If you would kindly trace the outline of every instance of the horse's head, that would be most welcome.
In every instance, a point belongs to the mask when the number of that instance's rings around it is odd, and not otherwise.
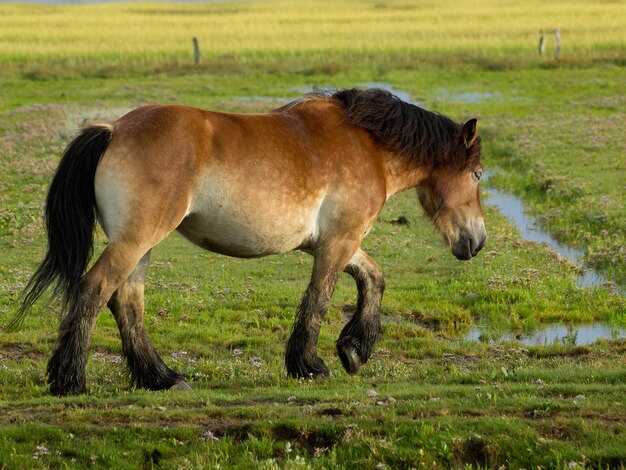
[[[448,163],[435,166],[424,181],[417,188],[418,198],[424,210],[444,236],[454,255],[461,260],[469,260],[483,248],[487,239],[479,193],[479,181],[483,172],[480,162],[480,138],[477,134],[476,119],[470,119],[462,128],[460,135],[450,146],[448,151],[460,158],[450,157]]]

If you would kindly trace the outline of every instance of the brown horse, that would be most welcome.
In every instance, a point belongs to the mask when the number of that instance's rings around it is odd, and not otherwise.
[[[326,376],[329,370],[317,353],[319,329],[340,273],[345,271],[355,279],[358,290],[357,310],[340,335],[335,347],[346,371],[353,374],[367,361],[380,332],[380,307],[385,283],[380,268],[360,247],[387,199],[399,192],[416,187],[421,205],[445,238],[457,259],[469,260],[483,247],[486,237],[478,185],[482,170],[475,118],[461,126],[447,118],[402,101],[385,91],[350,89],[331,94],[312,93],[270,113],[257,115],[222,114],[183,106],[147,106],[136,109],[112,124],[86,127],[67,147],[51,184],[46,202],[47,254],[26,289],[16,323],[51,284],[61,297],[66,313],[60,325],[58,345],[49,362],[47,372],[51,392],[59,396],[86,392],[85,371],[92,331],[99,312],[108,304],[118,325],[133,385],[151,389],[188,388],[181,375],[168,367],[154,350],[144,328],[144,285],[151,249],[175,229],[201,248],[230,256],[249,258],[301,250],[315,257],[311,281],[302,299],[286,351],[286,372],[293,377]],[[91,269],[85,273],[92,251],[96,218],[110,241]]]

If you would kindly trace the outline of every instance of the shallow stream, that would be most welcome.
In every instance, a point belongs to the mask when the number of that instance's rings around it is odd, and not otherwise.
[[[488,326],[475,326],[471,328],[465,339],[484,342],[493,343],[505,341],[518,341],[527,346],[542,346],[556,344],[561,344],[567,346],[587,345],[595,343],[598,339],[611,339],[626,338],[626,328],[619,327],[603,323],[595,323],[586,325],[573,325],[551,324],[540,326],[531,333],[523,334],[501,333],[492,331]]]
[[[575,264],[581,269],[577,281],[578,287],[596,287],[605,285],[608,281],[604,276],[592,269],[584,266],[584,251],[561,243],[540,227],[536,220],[526,215],[522,200],[516,196],[492,187],[486,186],[487,191],[483,198],[485,203],[495,207],[520,230],[522,239],[544,244]]]

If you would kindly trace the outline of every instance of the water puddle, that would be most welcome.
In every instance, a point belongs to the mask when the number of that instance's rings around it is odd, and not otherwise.
[[[466,103],[482,103],[488,101],[502,101],[503,97],[501,93],[483,92],[475,92],[453,93],[446,89],[438,89],[436,92],[436,97],[441,100],[456,101]]]
[[[521,199],[513,195],[491,187],[487,187],[487,192],[483,197],[486,204],[497,208],[501,214],[508,218],[521,232],[521,237],[526,240],[547,245],[549,247],[565,258],[576,264],[581,270],[577,280],[578,287],[596,287],[611,283],[604,276],[590,268],[584,266],[585,251],[568,246],[556,240],[547,232],[540,227],[536,220],[526,215],[523,204]]]
[[[486,343],[495,343],[517,341],[527,346],[543,346],[557,344],[568,346],[587,345],[592,344],[601,339],[613,340],[626,337],[626,328],[619,327],[603,323],[596,323],[587,325],[571,325],[551,324],[543,326],[528,334],[498,333],[487,327],[475,326],[464,338],[473,341],[478,341]]]

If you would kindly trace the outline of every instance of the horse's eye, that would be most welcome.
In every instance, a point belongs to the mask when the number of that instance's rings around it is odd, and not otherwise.
[[[482,175],[482,171],[480,170],[476,170],[473,172],[473,176],[477,182],[478,181],[479,181]]]

